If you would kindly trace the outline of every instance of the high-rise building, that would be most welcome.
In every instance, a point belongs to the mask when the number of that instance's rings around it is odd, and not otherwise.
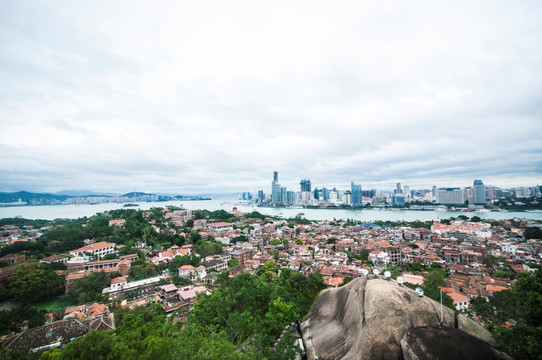
[[[395,207],[404,207],[405,205],[405,196],[402,194],[395,194],[394,196],[393,194],[391,201],[391,205]]]
[[[376,189],[373,189],[369,190],[361,190],[361,193],[362,197],[367,197],[372,198],[376,196],[377,192],[377,190]]]
[[[279,182],[278,181],[278,172],[274,172],[272,184],[272,200],[271,200],[273,205],[277,205],[280,204],[281,200],[281,187]]]
[[[258,190],[258,201],[260,202],[264,202],[265,198],[265,195],[263,190]]]
[[[327,201],[329,200],[329,190],[327,188],[323,188],[322,191],[322,199],[320,200]]]
[[[487,196],[488,199],[492,200],[496,199],[496,194],[497,188],[494,186],[493,186],[489,185],[491,186],[486,186]]]
[[[285,187],[281,187],[280,190],[280,195],[281,193],[280,199],[280,203],[285,204],[287,200],[287,188]]]
[[[347,206],[351,206],[352,202],[351,204],[352,197],[351,192],[350,190],[346,190],[344,194],[343,203],[343,204]]]
[[[450,205],[463,205],[465,200],[464,199],[464,191],[460,188],[438,188],[436,191],[436,202],[441,204]]]
[[[362,195],[361,184],[356,184],[358,183],[351,182],[351,203],[352,207],[361,207],[362,205]]]
[[[406,198],[410,198],[411,196],[411,194],[410,189],[408,185],[405,185],[404,188],[404,194]]]
[[[291,190],[286,192],[286,200],[283,200],[284,203],[288,205],[294,205],[297,201],[298,199],[297,195],[298,193],[294,191]]]
[[[311,181],[308,179],[302,179],[300,183],[301,188],[301,192],[311,192]]]
[[[474,204],[477,205],[485,205],[486,203],[486,188],[482,181],[483,180],[474,180],[473,187],[473,196]]]
[[[396,184],[396,194],[401,194],[402,192],[401,183],[399,182],[397,183]]]

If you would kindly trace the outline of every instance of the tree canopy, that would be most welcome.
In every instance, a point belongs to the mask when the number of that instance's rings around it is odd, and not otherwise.
[[[49,297],[59,292],[59,290],[64,283],[64,276],[56,274],[56,272],[46,265],[36,263],[28,266],[19,266],[9,278],[9,285],[10,291],[13,297],[32,302]]]

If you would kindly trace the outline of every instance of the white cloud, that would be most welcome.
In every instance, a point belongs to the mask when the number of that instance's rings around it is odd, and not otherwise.
[[[540,183],[542,168],[542,149],[538,135],[542,129],[542,45],[541,5],[537,2],[397,2],[377,3],[368,1],[326,2],[173,2],[30,2],[4,1],[0,6],[0,124],[1,128],[0,191],[25,189],[48,191],[76,188],[120,192],[134,190],[184,192],[267,189],[273,170],[279,170],[283,184],[297,188],[300,177],[310,177],[318,187],[355,182],[385,186],[396,181],[414,184],[467,185],[475,178],[489,179],[502,186]]]

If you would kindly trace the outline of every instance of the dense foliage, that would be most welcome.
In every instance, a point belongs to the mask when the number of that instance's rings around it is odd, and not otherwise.
[[[24,326],[33,327],[44,325],[46,310],[39,310],[29,305],[25,305],[9,311],[0,311],[0,336],[12,332],[18,332],[22,330]]]
[[[102,270],[97,272],[94,272],[75,282],[69,287],[68,298],[80,304],[91,302],[100,302],[104,300],[102,296],[102,290],[110,285],[111,279]]]
[[[482,298],[475,299],[472,303],[472,310],[489,324],[491,329],[499,341],[504,345],[507,352],[518,359],[540,359],[542,352],[542,275],[538,273],[534,275],[522,273],[517,276],[516,283],[511,290],[502,291],[494,294],[488,301]]]
[[[32,302],[46,298],[58,293],[61,287],[64,283],[64,275],[58,275],[49,267],[43,264],[39,264],[35,263],[28,266],[19,266],[9,278],[9,285],[10,291],[13,297]]]
[[[287,325],[306,314],[320,291],[325,288],[321,277],[317,273],[307,277],[297,272],[282,270],[279,276],[274,264],[268,262],[259,275],[243,274],[234,278],[228,278],[226,272],[220,275],[221,284],[219,289],[210,295],[200,296],[186,322],[173,324],[170,319],[166,319],[163,309],[158,303],[132,309],[117,309],[116,314],[117,329],[111,332],[96,331],[70,343],[62,351],[53,349],[43,353],[40,359],[148,359],[157,360],[164,359],[253,360],[257,359],[284,360],[293,358],[295,351],[295,338],[289,335],[283,337],[279,343],[275,344],[276,340]]]

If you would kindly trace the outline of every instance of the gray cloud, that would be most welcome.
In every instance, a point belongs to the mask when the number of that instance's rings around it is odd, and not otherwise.
[[[347,187],[350,181],[361,182],[364,187],[387,187],[397,181],[417,186],[470,184],[475,177],[502,186],[538,184],[542,174],[542,147],[539,137],[542,127],[542,23],[542,4],[533,0],[518,4],[501,1],[408,3],[344,2],[338,5],[325,2],[214,2],[205,4],[177,2],[94,2],[90,3],[5,1],[0,4],[0,129],[0,190],[54,191],[77,188],[101,191],[142,191],[199,192],[268,189],[272,171],[278,170],[284,185],[297,188],[300,177],[310,177],[315,185]]]

